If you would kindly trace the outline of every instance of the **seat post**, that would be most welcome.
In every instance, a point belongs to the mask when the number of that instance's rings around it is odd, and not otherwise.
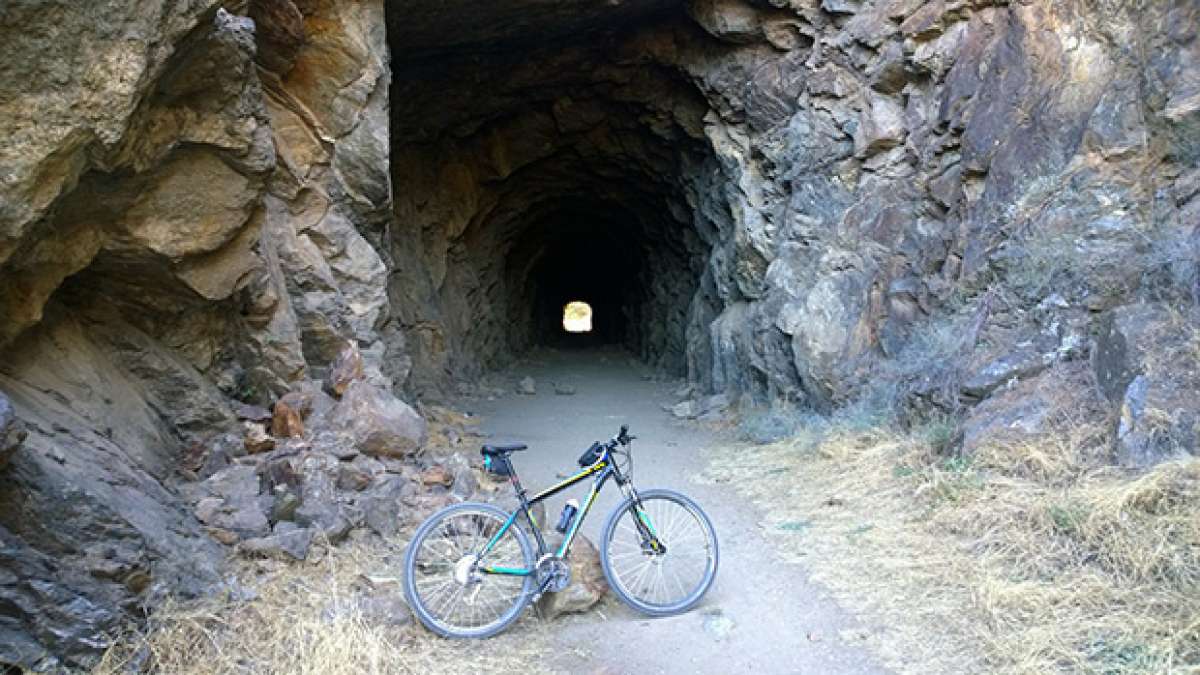
[[[526,502],[525,501],[526,492],[521,483],[514,464],[510,455],[505,455],[505,458],[508,462],[509,470],[510,472],[509,479],[522,503]]]

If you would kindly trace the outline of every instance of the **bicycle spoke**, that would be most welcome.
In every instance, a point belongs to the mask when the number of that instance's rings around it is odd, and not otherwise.
[[[714,562],[710,532],[694,511],[676,500],[656,495],[644,497],[639,509],[629,509],[620,515],[604,544],[609,566],[619,590],[640,602],[656,607],[669,607],[684,601],[705,583]],[[665,553],[650,551],[643,539],[643,525],[647,527],[657,541],[665,547]],[[644,515],[648,523],[638,523]]]
[[[414,559],[411,568],[417,576],[410,587],[416,595],[415,599],[434,622],[453,631],[472,630],[486,628],[510,617],[514,607],[522,601],[527,581],[523,576],[484,573],[481,568],[485,566],[524,568],[529,564],[513,530],[506,532],[488,553],[486,563],[480,564],[478,556],[482,549],[503,526],[505,521],[499,514],[483,510],[465,510],[445,514],[415,546]]]

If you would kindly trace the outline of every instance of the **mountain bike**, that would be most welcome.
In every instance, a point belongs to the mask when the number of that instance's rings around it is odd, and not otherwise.
[[[481,449],[486,470],[509,479],[520,505],[510,513],[490,504],[465,502],[447,507],[428,518],[417,530],[406,552],[404,587],[408,603],[424,626],[443,637],[486,638],[503,630],[517,619],[524,607],[545,592],[560,592],[570,584],[570,572],[566,560],[583,522],[601,490],[612,479],[626,496],[608,517],[598,546],[604,575],[613,591],[630,607],[651,616],[680,614],[696,605],[712,585],[718,567],[718,545],[713,526],[699,506],[686,496],[663,488],[638,492],[632,482],[632,440],[625,425],[610,441],[593,443],[578,460],[578,473],[530,497],[521,483],[510,456],[528,447],[524,444],[486,445]],[[530,509],[534,505],[590,477],[593,485],[581,507],[566,506],[557,528],[565,535],[557,549],[548,549],[544,534]]]

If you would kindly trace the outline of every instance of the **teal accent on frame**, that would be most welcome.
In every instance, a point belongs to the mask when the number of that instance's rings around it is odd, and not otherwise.
[[[505,523],[500,529],[485,546],[479,554],[480,560],[489,553],[499,540],[508,530],[512,526],[516,519],[518,511],[511,514]]]
[[[528,576],[533,573],[533,570],[520,568],[498,567],[485,567],[480,570],[490,574],[496,574],[520,576]]]

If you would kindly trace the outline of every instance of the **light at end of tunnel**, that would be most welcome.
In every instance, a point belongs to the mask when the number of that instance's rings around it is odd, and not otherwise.
[[[572,301],[564,306],[563,313],[563,327],[565,331],[572,333],[585,333],[592,331],[592,319],[593,311],[590,305],[581,301]]]

